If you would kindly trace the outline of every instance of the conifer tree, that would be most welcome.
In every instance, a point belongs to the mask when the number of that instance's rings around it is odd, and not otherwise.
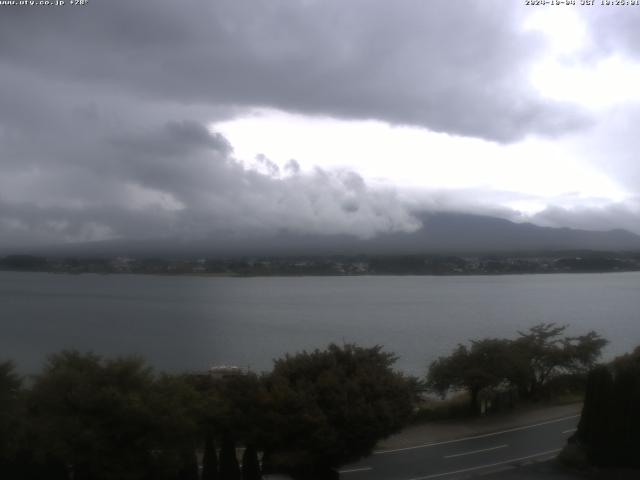
[[[260,480],[261,478],[260,467],[258,459],[257,452],[256,448],[252,445],[248,445],[245,450],[243,455],[242,464],[242,480]]]
[[[598,366],[591,371],[588,376],[583,409],[578,429],[578,438],[588,446],[588,455],[591,461],[599,464],[606,463],[608,447],[607,442],[611,428],[611,419],[613,380],[610,370],[604,366]]]
[[[181,463],[179,472],[178,476],[179,480],[199,480],[197,458],[193,450],[186,450],[181,453]]]
[[[240,480],[241,474],[236,455],[235,443],[231,435],[228,433],[223,436],[220,455],[220,480]]]
[[[218,472],[218,461],[215,442],[213,435],[208,432],[205,438],[205,443],[203,459],[203,463],[202,480],[218,480],[219,477]]]

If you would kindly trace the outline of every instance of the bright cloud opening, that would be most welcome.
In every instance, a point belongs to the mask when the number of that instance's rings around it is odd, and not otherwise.
[[[567,205],[588,202],[594,199],[618,202],[628,197],[628,192],[601,171],[587,165],[573,154],[563,143],[531,137],[515,144],[505,145],[481,139],[455,136],[413,127],[395,127],[381,122],[369,121],[346,121],[289,114],[271,110],[259,110],[248,116],[212,125],[211,129],[223,133],[233,144],[236,158],[250,164],[256,156],[263,155],[282,167],[291,159],[297,160],[303,168],[309,170],[317,166],[328,168],[351,168],[365,176],[370,182],[415,189],[463,190],[468,189],[508,192],[514,192],[536,198],[534,200],[505,202],[501,205],[532,213],[544,209],[553,199]]]
[[[585,21],[581,16],[578,9],[540,9],[531,14],[524,23],[524,30],[542,33],[545,40],[542,58],[531,67],[530,79],[533,86],[542,96],[551,100],[574,103],[582,107],[594,110],[598,110],[629,102],[640,102],[640,96],[640,64],[615,54],[602,58],[592,58],[589,54],[593,46],[593,39],[589,36]]]
[[[592,64],[569,64],[553,59],[548,59],[536,65],[532,72],[532,80],[533,84],[543,96],[555,100],[572,102],[591,109],[600,109],[631,102],[640,102],[640,63],[632,63],[617,56],[612,56]]]

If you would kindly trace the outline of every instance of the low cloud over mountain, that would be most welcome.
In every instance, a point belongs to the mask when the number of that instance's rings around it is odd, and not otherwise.
[[[0,19],[0,249],[99,241],[141,242],[158,239],[216,243],[219,238],[261,240],[283,234],[371,240],[381,235],[419,232],[424,220],[414,212],[462,210],[473,213],[499,212],[503,218],[535,221],[542,225],[605,229],[623,227],[639,232],[637,136],[627,134],[638,113],[633,104],[616,113],[596,111],[570,99],[557,98],[535,86],[531,72],[547,56],[559,55],[549,28],[528,28],[531,11],[514,4],[491,0],[485,2],[404,0],[399,2],[280,0],[265,2],[139,0],[93,0],[83,8],[2,7]],[[411,126],[419,133],[440,135],[407,170],[417,185],[431,173],[442,180],[441,188],[412,189],[361,173],[369,160],[357,147],[368,140],[366,134],[342,139],[355,154],[339,168],[328,159],[310,164],[304,158],[240,157],[231,142],[211,126],[252,114],[258,108],[329,121],[376,121],[390,130]],[[558,141],[557,164],[573,151],[576,165],[562,173],[568,178],[585,163],[593,174],[580,183],[587,191],[566,202],[571,193],[522,184],[509,191],[509,174],[495,187],[473,179],[496,151],[503,155],[491,167],[494,178],[514,169],[534,172],[538,168],[535,155],[520,160],[508,149],[514,144]],[[572,51],[572,65],[589,65],[614,53],[630,63],[637,55],[631,23],[610,13],[600,18],[584,18],[586,33],[602,29],[603,44],[589,57]],[[460,170],[467,166],[467,183],[459,186],[454,175],[436,176],[437,166],[464,152]],[[383,164],[388,172],[407,151],[401,148],[384,152]],[[327,141],[319,129],[311,141],[317,146]],[[539,183],[554,176],[547,162]],[[518,204],[544,205],[536,213]],[[487,147],[476,159],[478,141]],[[600,178],[607,180],[606,188],[597,189]],[[430,161],[430,168],[417,168],[422,161]],[[444,156],[437,148],[455,151]]]

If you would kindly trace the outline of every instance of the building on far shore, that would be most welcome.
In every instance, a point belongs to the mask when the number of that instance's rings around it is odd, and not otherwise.
[[[208,372],[211,378],[216,379],[223,379],[233,377],[243,376],[248,373],[248,369],[236,366],[228,365],[217,365],[209,368]]]

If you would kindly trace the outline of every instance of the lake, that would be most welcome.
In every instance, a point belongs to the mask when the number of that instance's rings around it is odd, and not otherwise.
[[[594,329],[610,340],[606,358],[632,349],[640,343],[640,273],[420,277],[410,276],[223,278],[175,276],[93,275],[0,272],[0,358],[13,358],[23,373],[38,371],[46,355],[68,347],[108,355],[138,353],[156,367],[165,370],[204,369],[213,364],[234,364],[260,371],[269,369],[273,360],[287,352],[324,347],[331,342],[354,342],[364,346],[380,344],[400,357],[395,367],[413,374],[424,374],[429,361],[450,351],[459,342],[489,336],[509,337],[539,322],[554,322],[570,325],[569,333],[578,334]]]

